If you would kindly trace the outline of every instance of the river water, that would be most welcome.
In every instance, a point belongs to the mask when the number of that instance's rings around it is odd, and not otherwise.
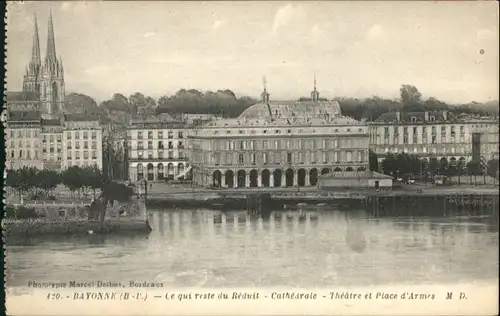
[[[452,217],[440,218],[370,218],[364,211],[310,211],[282,213],[276,212],[265,218],[250,218],[243,212],[229,212],[222,215],[218,212],[205,210],[190,211],[159,210],[148,212],[153,230],[148,236],[121,236],[39,239],[26,244],[9,245],[6,249],[7,262],[6,275],[7,287],[25,287],[29,281],[44,282],[60,282],[96,280],[118,282],[161,282],[166,287],[308,287],[384,285],[395,284],[433,284],[451,282],[473,282],[498,280],[498,228],[478,219]]]

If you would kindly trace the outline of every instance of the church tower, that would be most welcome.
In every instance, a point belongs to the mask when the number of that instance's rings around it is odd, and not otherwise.
[[[52,116],[56,116],[64,111],[65,86],[64,81],[64,74],[62,60],[57,58],[56,51],[55,38],[52,18],[52,14],[50,12],[48,23],[48,30],[46,54],[45,56],[44,63],[41,70],[41,100],[44,106],[44,112]]]
[[[319,100],[319,92],[317,91],[316,84],[316,75],[314,75],[314,88],[312,92],[311,93],[311,98],[313,102],[318,102]]]
[[[30,61],[26,69],[26,72],[23,79],[23,92],[33,92],[40,93],[41,67],[42,67],[41,60],[40,48],[38,31],[37,20],[35,15],[34,24],[34,31],[32,49],[32,56]]]

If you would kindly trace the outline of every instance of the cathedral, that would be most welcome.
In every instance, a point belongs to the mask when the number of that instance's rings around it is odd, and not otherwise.
[[[21,94],[27,102],[36,100],[38,105],[35,110],[39,111],[43,116],[52,117],[56,117],[63,113],[64,109],[65,86],[64,79],[64,72],[61,58],[57,58],[52,14],[49,14],[47,42],[45,57],[42,62],[37,21],[35,16],[34,31],[32,49],[32,56],[25,73],[23,80],[23,90]]]

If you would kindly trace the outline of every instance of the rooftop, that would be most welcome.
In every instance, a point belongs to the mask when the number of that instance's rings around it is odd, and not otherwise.
[[[310,101],[273,101],[265,103],[260,103],[253,105],[248,108],[236,119],[217,119],[204,124],[205,127],[249,126],[278,126],[301,125],[357,125],[361,123],[353,118],[342,116],[339,104],[335,101],[320,101],[316,102]]]
[[[455,121],[459,120],[451,113],[446,111],[410,112],[401,111],[401,112],[392,111],[383,114],[378,117],[375,121],[376,122],[393,123],[391,122],[406,122],[419,123],[432,121],[435,122]],[[399,113],[400,117],[398,120],[398,114]],[[434,119],[430,120],[432,116]],[[426,119],[426,114],[428,116]]]
[[[95,116],[90,114],[84,113],[67,113],[69,114],[64,114],[64,120],[67,121],[98,121],[98,117]]]
[[[37,111],[9,111],[8,121],[40,121],[41,119],[41,112]]]
[[[42,119],[42,125],[49,126],[59,126],[61,125],[61,121],[58,119]]]
[[[172,118],[172,116],[167,113],[162,113],[157,115],[137,116],[132,118],[131,123],[132,124],[139,124],[158,123],[168,123],[172,122],[173,123],[178,122],[178,121]]]
[[[40,93],[34,92],[14,91],[7,91],[6,94],[6,98],[7,102],[26,102],[30,101],[31,102],[40,101]]]
[[[267,120],[268,121],[286,118],[290,119],[294,117],[309,119],[319,118],[323,119],[328,116],[332,117],[341,116],[341,111],[339,103],[335,101],[320,101],[316,102],[308,101],[272,101],[265,103],[260,103],[250,106],[237,118],[250,120],[253,119]]]

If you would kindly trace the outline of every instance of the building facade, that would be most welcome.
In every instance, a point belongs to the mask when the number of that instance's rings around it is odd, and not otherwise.
[[[96,118],[80,114],[69,114],[63,115],[58,119],[43,119],[40,112],[8,111],[6,125],[6,169],[17,169],[25,167],[35,167],[39,169],[61,170],[73,166],[96,166],[102,170],[102,128]]]
[[[499,124],[498,120],[477,120],[472,122],[472,127],[471,129],[473,134],[479,134],[479,141],[480,159],[484,161],[488,161],[492,159],[499,159]]]
[[[63,159],[63,141],[62,143],[63,131],[61,121],[58,119],[42,119],[41,124],[41,142],[43,165],[45,169],[58,170],[62,169]]]
[[[130,181],[137,181],[143,179],[150,181],[181,180],[189,177],[190,166],[188,162],[187,151],[187,135],[189,128],[184,124],[174,120],[167,114],[162,114],[155,118],[150,118],[133,120],[127,130],[127,145],[128,177]]]
[[[5,128],[5,145],[6,169],[18,169],[25,166],[43,169],[43,161],[41,141],[41,134],[42,130],[41,121],[41,114],[37,112],[12,111],[7,113]]]
[[[62,122],[62,145],[63,151],[62,168],[65,169],[72,166],[86,167],[91,166],[95,166],[102,170],[103,166],[103,128],[98,119],[86,114],[64,114]]]
[[[498,122],[493,119],[484,119],[465,117],[456,117],[446,111],[439,112],[390,112],[382,115],[370,124],[370,148],[377,156],[379,161],[383,160],[386,154],[391,153],[395,154],[404,153],[420,156],[424,162],[434,158],[438,160],[445,158],[452,163],[458,163],[465,167],[467,162],[472,160],[473,154],[473,133],[490,136],[481,136],[484,140],[481,151],[481,156],[488,155],[488,151],[494,147],[498,154]]]
[[[338,102],[319,101],[319,92],[314,88],[311,101],[269,101],[269,93],[264,89],[261,102],[248,108],[236,119],[220,119],[212,121],[194,129],[189,137],[191,150],[190,159],[193,170],[193,180],[195,184],[207,187],[222,187],[227,188],[246,187],[305,187],[316,186],[319,175],[335,171],[359,171],[368,169],[368,149],[369,143],[368,126],[351,118],[342,116]]]

